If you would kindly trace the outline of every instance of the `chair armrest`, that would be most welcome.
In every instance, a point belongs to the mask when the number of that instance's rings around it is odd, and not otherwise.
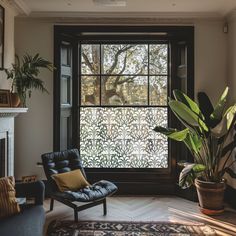
[[[27,197],[34,198],[35,200],[35,205],[42,205],[43,203],[44,198],[45,186],[43,182],[41,181],[35,181],[37,182],[27,183],[16,183],[15,187],[16,191],[16,197]]]

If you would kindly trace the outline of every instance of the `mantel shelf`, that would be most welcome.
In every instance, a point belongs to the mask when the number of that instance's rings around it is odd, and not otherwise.
[[[26,113],[28,110],[28,108],[10,108],[12,107],[8,108],[9,107],[5,108],[0,108],[0,118],[9,117],[15,117],[20,113]]]

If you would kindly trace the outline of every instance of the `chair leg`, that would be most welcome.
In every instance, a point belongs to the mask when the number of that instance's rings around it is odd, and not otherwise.
[[[78,213],[77,209],[74,209],[74,221],[77,222],[78,222]]]
[[[50,211],[52,211],[54,206],[54,200],[55,199],[51,198],[50,205]]]
[[[106,197],[103,201],[103,214],[106,215],[107,214],[107,210]]]

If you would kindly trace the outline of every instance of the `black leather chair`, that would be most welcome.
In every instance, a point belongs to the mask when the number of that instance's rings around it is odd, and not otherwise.
[[[50,177],[54,174],[68,172],[76,169],[80,169],[86,179],[86,176],[82,165],[82,161],[80,157],[77,149],[72,149],[70,150],[55,152],[47,153],[42,155],[42,161],[45,173],[49,183],[51,200],[50,206],[50,210],[53,210],[54,199],[74,209],[74,215],[75,221],[78,221],[78,211],[84,210],[90,207],[97,206],[95,205],[103,204],[104,216],[107,212],[106,197],[111,195],[117,191],[117,187],[112,183],[106,180],[102,180],[87,187],[76,191],[70,191],[60,192],[57,187],[55,181]],[[82,202],[87,203],[80,206],[76,206],[76,202]]]

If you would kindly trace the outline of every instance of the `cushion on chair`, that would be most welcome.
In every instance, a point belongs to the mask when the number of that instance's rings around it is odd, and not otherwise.
[[[50,191],[58,191],[58,188],[55,182],[52,178],[52,175],[60,173],[63,173],[68,172],[72,170],[80,169],[85,178],[86,178],[86,176],[82,166],[82,161],[79,155],[79,153],[77,149],[72,149],[68,150],[57,152],[46,153],[42,155],[42,161],[45,173],[49,183],[50,187]]]
[[[86,180],[81,172],[82,171],[78,169],[69,172],[57,174],[52,175],[52,177],[55,181],[58,187],[61,192],[68,191],[76,191],[90,185]]]
[[[104,198],[112,194],[117,191],[117,186],[112,183],[108,181],[104,180],[102,180],[98,182],[93,184],[94,185],[88,186],[78,191],[55,192],[54,191],[53,196],[60,198],[66,199],[70,201],[74,201],[87,202],[99,200]]]

